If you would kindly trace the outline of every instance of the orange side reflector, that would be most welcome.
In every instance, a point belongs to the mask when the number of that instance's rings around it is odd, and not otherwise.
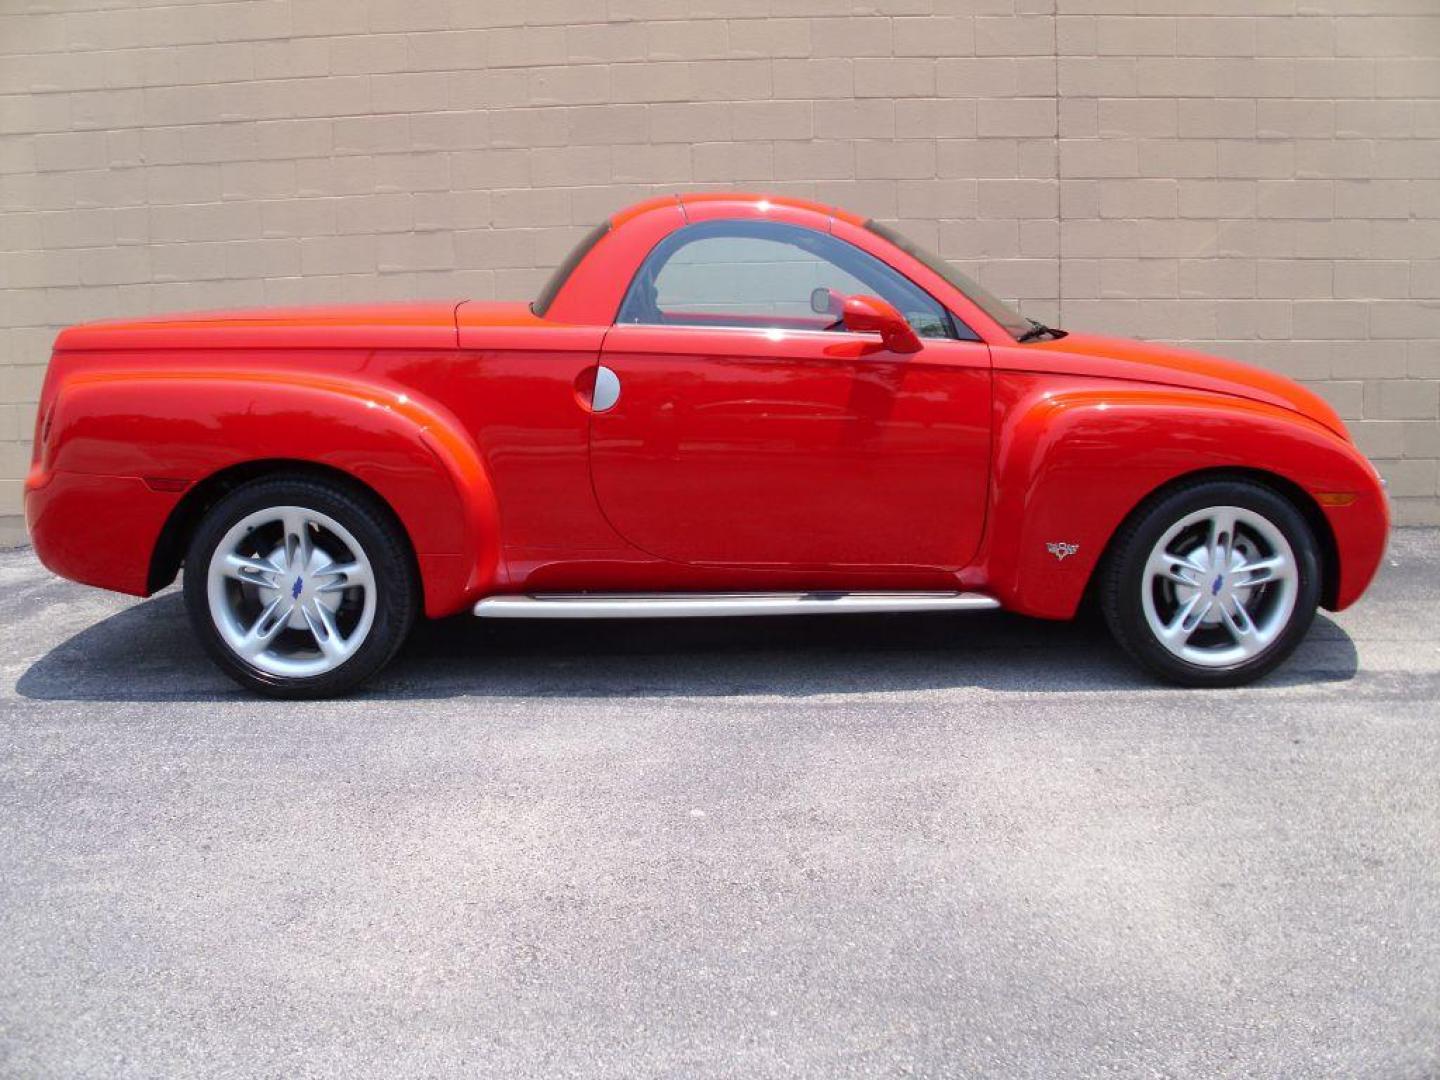
[[[189,485],[191,481],[184,479],[157,477],[145,477],[144,481],[150,489],[159,492],[175,492],[184,491]]]
[[[1333,492],[1329,493],[1316,493],[1315,497],[1318,503],[1323,506],[1347,506],[1353,504],[1357,498],[1356,493],[1346,492]]]

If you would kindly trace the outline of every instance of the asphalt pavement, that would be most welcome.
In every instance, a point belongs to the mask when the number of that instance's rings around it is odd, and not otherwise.
[[[1440,531],[1398,532],[1379,582],[1355,609],[1320,618],[1296,657],[1262,685],[1230,692],[1160,688],[1128,665],[1094,622],[1049,625],[997,613],[708,621],[430,624],[369,692],[341,702],[286,704],[248,697],[213,670],[190,635],[176,591],[141,602],[58,581],[24,551],[0,554],[0,1069],[5,1077],[433,1077],[1290,1076],[1433,1077],[1440,1073]]]

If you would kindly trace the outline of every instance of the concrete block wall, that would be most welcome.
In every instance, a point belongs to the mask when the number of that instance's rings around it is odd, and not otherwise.
[[[1335,403],[1390,480],[1402,522],[1440,522],[1440,11],[1433,0],[349,0],[0,0],[0,540],[22,540],[19,500],[40,382],[55,329],[79,320],[192,308],[442,296],[528,297],[583,230],[623,204],[662,190],[742,187],[817,196],[894,222],[1039,318],[1075,328],[1170,340],[1256,362],[1308,382]]]

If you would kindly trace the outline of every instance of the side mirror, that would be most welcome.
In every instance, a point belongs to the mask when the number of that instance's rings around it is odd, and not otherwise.
[[[917,353],[922,347],[920,340],[903,316],[889,303],[875,296],[858,295],[843,297],[843,316],[845,328],[850,331],[860,333],[879,333],[886,348],[895,353]]]

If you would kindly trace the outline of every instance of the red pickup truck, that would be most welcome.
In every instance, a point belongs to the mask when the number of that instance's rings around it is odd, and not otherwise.
[[[197,636],[220,666],[244,685],[275,696],[316,697],[351,689],[393,657],[416,617],[467,612],[492,618],[746,615],[1002,608],[1043,618],[1066,618],[1093,597],[1124,649],[1162,678],[1195,686],[1237,685],[1273,669],[1303,637],[1318,605],[1343,609],[1364,591],[1382,558],[1389,522],[1383,485],[1327,403],[1284,377],[1165,346],[1070,333],[1025,318],[948,265],[877,222],[811,202],[746,194],[658,197],[615,215],[583,239],[533,303],[445,302],[194,314],[82,325],[60,333],[42,394],[25,505],[36,551],[56,574],[142,596],[169,585],[183,565],[185,597]]]

